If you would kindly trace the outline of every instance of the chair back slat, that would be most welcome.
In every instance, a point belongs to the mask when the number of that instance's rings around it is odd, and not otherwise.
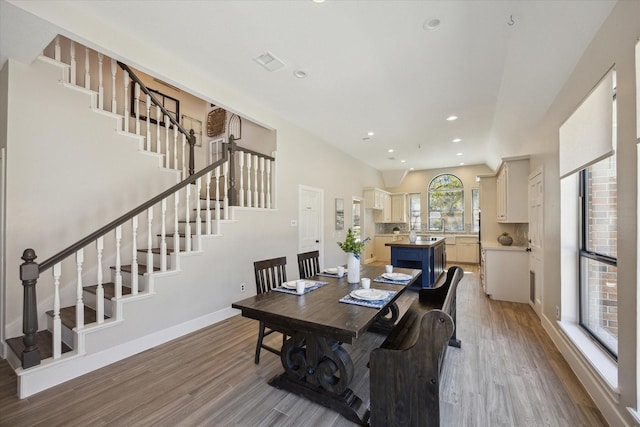
[[[311,252],[301,253],[297,254],[298,260],[299,273],[301,279],[305,279],[314,276],[318,274],[320,269],[319,266],[319,251],[309,251]]]
[[[259,294],[266,292],[278,286],[287,281],[286,274],[286,257],[281,257],[259,261],[254,262],[254,266],[257,292]]]

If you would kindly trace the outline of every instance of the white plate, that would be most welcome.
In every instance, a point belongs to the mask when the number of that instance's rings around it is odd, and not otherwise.
[[[409,280],[413,277],[411,276],[406,274],[400,273],[384,273],[382,276],[387,279],[391,280],[400,281],[404,281]]]
[[[296,290],[296,282],[295,280],[293,281],[289,281],[282,284],[284,288]],[[306,289],[310,288],[316,285],[316,283],[312,281],[305,281],[305,289]]]
[[[323,271],[326,273],[333,274],[337,274],[337,268],[333,267],[334,268],[327,268]]]
[[[352,291],[350,295],[354,298],[362,300],[367,300],[371,301],[378,300],[383,300],[388,296],[388,292],[376,289],[370,289],[360,289]]]

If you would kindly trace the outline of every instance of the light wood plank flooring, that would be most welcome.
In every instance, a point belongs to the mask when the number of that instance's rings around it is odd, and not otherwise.
[[[0,361],[0,426],[333,426],[353,425],[333,411],[267,385],[267,380],[281,372],[279,358],[263,350],[259,367],[253,364],[253,354],[257,332],[257,322],[237,316],[94,372],[23,400],[16,399],[16,377],[5,361]],[[602,417],[542,328],[538,319],[528,305],[491,301],[481,293],[476,267],[464,267],[469,271],[458,287],[458,336],[462,341],[462,349],[449,348],[446,356],[441,392],[442,426],[605,426]],[[355,346],[346,346],[357,366],[353,390],[368,401],[368,375],[366,364],[369,351],[382,342],[382,337],[367,333]],[[406,308],[409,301],[407,296],[400,304]],[[279,339],[271,335],[272,345]]]

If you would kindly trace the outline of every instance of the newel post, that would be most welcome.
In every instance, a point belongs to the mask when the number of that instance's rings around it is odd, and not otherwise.
[[[229,152],[229,175],[228,179],[229,185],[228,192],[229,206],[238,206],[237,200],[238,194],[235,185],[235,153],[237,149],[237,144],[235,143],[235,139],[234,135],[230,135],[229,138],[228,148]]]
[[[196,142],[195,133],[193,129],[192,128],[189,132],[188,142],[189,144],[189,176],[193,175],[195,172],[195,160],[194,162],[195,154],[195,149],[194,149]]]
[[[36,289],[37,279],[39,275],[39,266],[34,260],[38,257],[33,249],[26,249],[21,258],[25,261],[20,267],[20,278],[24,287],[23,298],[23,342],[25,347],[21,355],[22,367],[26,369],[40,364],[40,355],[36,340],[36,336],[38,329],[38,317],[37,310]]]

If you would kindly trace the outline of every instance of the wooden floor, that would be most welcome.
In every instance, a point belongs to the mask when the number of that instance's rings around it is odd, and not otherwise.
[[[23,400],[16,399],[16,377],[5,361],[0,361],[0,426],[251,426],[346,426],[352,424],[336,413],[291,394],[270,387],[266,382],[281,371],[280,359],[264,350],[259,367],[253,364],[253,354],[257,332],[257,322],[237,316]],[[490,301],[480,291],[477,270],[466,274],[458,288],[458,336],[462,341],[462,349],[449,348],[446,356],[441,392],[442,426],[601,426],[606,425],[597,409],[541,327],[538,319],[528,305]],[[354,390],[368,402],[368,375],[366,364],[368,352],[382,341],[382,337],[367,333],[355,346],[346,346],[357,366]]]

